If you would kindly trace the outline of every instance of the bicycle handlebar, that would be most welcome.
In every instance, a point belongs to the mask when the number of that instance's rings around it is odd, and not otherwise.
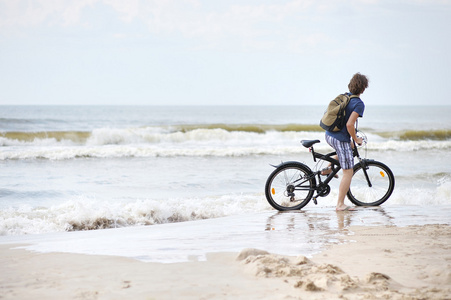
[[[362,144],[361,144],[357,146],[362,146],[367,144],[368,143],[368,139],[366,135],[362,132],[361,131],[357,131],[356,133],[357,137],[361,138],[362,140]],[[354,143],[355,145],[355,140]]]

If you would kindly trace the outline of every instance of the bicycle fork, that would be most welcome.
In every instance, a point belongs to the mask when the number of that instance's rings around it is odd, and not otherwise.
[[[367,170],[370,168],[367,165],[367,161],[366,159],[362,159],[359,157],[358,157],[360,165],[362,166],[362,170],[365,176],[365,178],[367,182],[369,187],[372,187],[372,184],[368,175]]]

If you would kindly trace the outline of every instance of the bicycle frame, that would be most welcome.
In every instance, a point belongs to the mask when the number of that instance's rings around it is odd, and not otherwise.
[[[306,180],[309,180],[313,177],[318,177],[319,182],[317,185],[315,179],[315,186],[309,189],[317,192],[317,194],[312,198],[315,204],[317,204],[317,197],[321,196],[321,197],[329,195],[330,189],[329,183],[334,177],[341,169],[339,161],[331,157],[337,155],[336,151],[325,154],[320,153],[314,151],[314,148],[312,144],[309,148],[315,163],[318,159],[326,161],[331,163],[331,168],[332,172],[328,175],[324,181],[321,179],[321,175],[322,171],[320,170],[312,173]],[[365,163],[366,159],[362,159],[359,154],[356,143],[353,140],[353,157],[357,157],[359,161],[363,168],[363,171],[369,187],[373,186],[366,171],[367,168]]]
[[[337,155],[336,151],[329,153],[325,155],[321,153],[315,152],[313,146],[309,148],[309,150],[312,154],[315,163],[318,159],[326,161],[331,163],[331,167],[332,171],[326,178],[324,181],[322,181],[320,175],[322,171],[313,172],[315,176],[318,176],[320,184],[321,183],[328,184],[341,169],[341,167],[339,161],[331,157]]]

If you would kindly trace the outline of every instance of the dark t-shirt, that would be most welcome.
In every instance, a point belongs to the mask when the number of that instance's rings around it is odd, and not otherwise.
[[[363,117],[365,106],[363,102],[360,98],[351,98],[350,102],[349,103],[346,108],[345,118],[346,122],[345,124],[346,124],[352,112],[356,111],[359,115],[359,117]],[[350,142],[351,137],[347,130],[347,126],[344,126],[340,131],[336,132],[326,131],[326,134],[335,138],[340,141],[345,142]],[[348,93],[348,95],[352,95],[350,94]]]

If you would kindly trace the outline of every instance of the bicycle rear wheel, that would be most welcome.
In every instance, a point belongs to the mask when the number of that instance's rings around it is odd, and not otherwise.
[[[347,195],[351,202],[359,206],[378,206],[385,202],[391,195],[394,189],[395,183],[395,179],[391,170],[383,163],[376,161],[365,161],[363,165],[360,163],[354,166],[354,173],[349,191],[348,191]],[[366,168],[362,166],[366,165]]]
[[[305,206],[311,199],[316,185],[316,181],[310,169],[306,166],[298,162],[284,163],[278,167],[271,173],[266,182],[265,189],[266,198],[270,205],[279,211],[294,210],[298,210]]]

